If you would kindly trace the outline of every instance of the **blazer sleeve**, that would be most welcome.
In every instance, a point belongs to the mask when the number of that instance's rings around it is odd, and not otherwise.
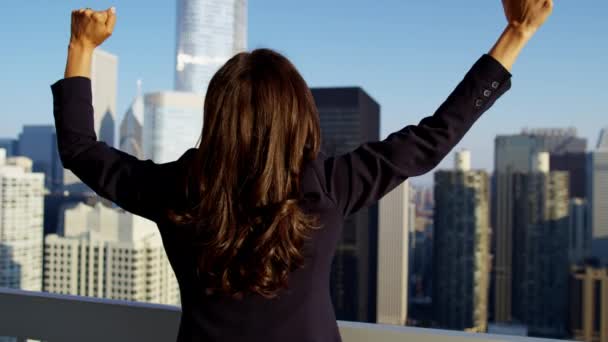
[[[177,191],[175,181],[184,167],[185,161],[193,150],[188,151],[177,161],[158,165],[150,160],[142,160],[109,146],[105,143],[98,141],[94,129],[94,119],[92,101],[91,80],[84,77],[71,77],[59,81],[52,85],[54,118],[56,126],[59,154],[64,167],[70,170],[99,195],[110,200],[129,212],[157,221],[174,199]]]
[[[511,74],[497,61],[489,55],[483,55],[472,67],[463,79],[433,115],[422,119],[418,125],[409,125],[391,134],[384,141],[364,143],[352,152],[326,159],[323,164],[323,171],[328,194],[334,201],[340,212],[346,216],[374,203],[409,177],[421,175],[431,171],[452,149],[461,139],[479,117],[493,105],[495,101],[511,87]]]

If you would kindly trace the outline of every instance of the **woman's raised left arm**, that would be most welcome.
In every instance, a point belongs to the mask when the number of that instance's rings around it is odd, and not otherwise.
[[[72,27],[64,78],[51,86],[53,97],[53,109],[57,133],[59,152],[64,167],[70,170],[97,193],[133,213],[157,221],[168,204],[173,203],[179,190],[175,183],[180,177],[181,172],[185,170],[185,157],[178,161],[164,164],[156,164],[149,160],[143,161],[97,140],[94,128],[94,116],[92,103],[91,74],[92,51],[111,35],[116,21],[116,14],[114,8],[97,12],[87,9],[72,11]],[[185,153],[184,157],[192,154]]]

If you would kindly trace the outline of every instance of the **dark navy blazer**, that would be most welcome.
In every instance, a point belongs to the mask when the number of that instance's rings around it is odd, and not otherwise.
[[[196,150],[189,149],[176,161],[164,164],[156,164],[150,160],[142,161],[98,141],[94,129],[91,84],[89,78],[75,77],[61,80],[51,86],[54,100],[54,112],[60,156],[65,168],[72,170],[80,179],[100,195],[128,211],[155,221],[159,227],[167,254],[178,280],[181,292],[182,312],[178,341],[305,341],[330,342],[341,341],[330,296],[330,268],[345,217],[375,202],[409,177],[421,175],[433,169],[461,139],[474,123],[510,86],[511,75],[499,62],[485,54],[474,65],[447,99],[432,116],[424,118],[418,125],[407,126],[391,134],[383,141],[366,143],[349,153],[329,158],[322,156],[304,167],[301,185],[301,205],[305,211],[319,215],[323,228],[314,232],[311,239],[304,245],[305,266],[290,275],[288,288],[275,299],[265,299],[256,295],[248,295],[239,300],[216,295],[204,295],[202,280],[196,274],[196,251],[182,229],[171,224],[163,213],[169,208],[188,201],[181,185]]]

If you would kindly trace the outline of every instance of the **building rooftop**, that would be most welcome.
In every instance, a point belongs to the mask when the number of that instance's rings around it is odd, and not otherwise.
[[[71,296],[7,289],[0,289],[0,336],[18,337],[17,342],[25,341],[29,338],[53,341],[69,342],[144,341],[148,342],[175,341],[181,312],[178,307],[161,305]],[[339,322],[340,331],[344,342],[403,342],[407,341],[434,342],[460,342],[467,341],[490,342],[541,342],[550,340],[504,335],[478,334],[440,330],[348,322]]]

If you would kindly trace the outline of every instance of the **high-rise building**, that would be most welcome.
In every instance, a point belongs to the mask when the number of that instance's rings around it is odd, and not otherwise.
[[[137,86],[138,90],[136,96],[128,110],[125,114],[120,126],[120,130],[119,145],[121,150],[134,156],[140,159],[144,159],[143,142],[144,103],[143,97],[141,91],[141,81],[138,79]]]
[[[337,318],[343,320],[372,322],[376,321],[377,277],[378,256],[377,252],[378,238],[378,205],[373,205],[346,218],[341,239],[337,248],[332,267],[330,290]],[[312,93],[319,111],[322,136],[322,149],[326,155],[337,155],[349,152],[365,142],[379,140],[380,105],[361,88],[313,88]]]
[[[512,321],[512,308],[513,262],[514,254],[513,245],[514,223],[513,219],[516,215],[513,205],[514,180],[512,176],[516,173],[528,173],[531,168],[531,159],[536,152],[547,152],[553,155],[559,155],[573,153],[584,153],[586,149],[586,140],[576,136],[576,130],[572,128],[566,129],[547,129],[523,130],[521,134],[497,136],[495,140],[495,154],[491,224],[493,228],[492,243],[493,265],[491,307],[491,315],[494,321],[507,323]]]
[[[63,235],[64,229],[64,210],[75,207],[79,203],[93,204],[103,199],[96,195],[84,193],[55,192],[57,193],[46,194],[44,197],[44,235],[53,234]]]
[[[118,72],[118,57],[105,51],[96,48],[93,55],[91,72],[92,92],[95,130],[99,141],[103,141],[110,146],[115,146],[117,88]]]
[[[116,113],[118,70],[118,57],[98,48],[94,52],[92,60],[91,73],[92,98],[94,113],[94,128],[98,140],[104,142],[112,147],[116,146]],[[65,169],[63,176],[64,189],[74,193],[92,193],[92,190],[85,185],[69,170]]]
[[[42,286],[42,257],[44,174],[31,172],[33,162],[29,159],[24,157],[15,157],[7,158],[5,149],[0,149],[0,287],[16,288],[34,291],[40,291]]]
[[[179,304],[179,293],[177,282],[165,253],[160,234],[154,222],[118,209],[107,207],[100,203],[92,207],[81,203],[65,212],[65,236],[51,234],[46,236],[44,242],[45,255],[44,262],[44,288],[46,292],[166,304]]]
[[[568,252],[569,215],[568,172],[549,170],[549,153],[541,152],[534,155],[529,172],[513,174],[513,251],[513,264],[512,312],[513,318],[527,326],[530,335],[534,336],[558,338],[566,337],[567,300],[569,263]]]
[[[61,190],[63,171],[63,167],[60,160],[58,151],[55,126],[51,125],[25,125],[18,137],[16,155],[27,157],[33,161],[33,172],[45,173],[45,186],[49,191],[53,192]]]
[[[435,188],[433,294],[434,320],[442,328],[483,332],[487,331],[488,321],[488,304],[490,269],[489,184],[489,175],[484,171],[470,169],[470,155],[468,151],[461,151],[456,154],[455,170],[442,170],[435,173]]]
[[[570,198],[569,211],[569,260],[571,264],[577,264],[582,262],[590,256],[591,250],[591,239],[592,237],[591,226],[588,221],[588,205],[586,199],[576,198]]]
[[[6,156],[9,157],[15,156],[17,154],[18,142],[16,139],[8,138],[0,138],[0,148],[5,149],[6,151]]]
[[[589,223],[591,224],[593,237],[592,244],[592,255],[600,259],[604,262],[608,262],[608,127],[601,131],[596,149],[589,154],[588,163],[588,169],[589,175],[587,185],[588,185],[587,196],[590,208],[589,213]]]
[[[379,202],[378,249],[377,322],[383,324],[405,325],[407,318],[409,252],[408,243],[410,220],[410,205],[409,182],[406,181],[383,197]]]
[[[577,340],[591,342],[608,342],[608,268],[594,267],[590,265],[572,267],[570,278],[570,330],[573,337]]]
[[[177,32],[175,90],[205,94],[208,84],[215,73],[226,61],[234,55],[245,50],[247,43],[247,0],[177,0]]]
[[[550,161],[551,171],[567,171],[570,176],[569,193],[572,198],[586,198],[587,166],[587,153],[583,151],[579,152],[571,152],[560,154],[551,154]]]
[[[528,172],[530,165],[530,158],[534,153],[541,152],[547,152],[551,155],[557,155],[585,153],[587,144],[586,139],[577,137],[575,128],[570,128],[566,129],[546,129],[524,130],[519,134],[497,136],[495,140],[495,172]]]
[[[187,149],[195,147],[202,131],[203,117],[203,106],[204,100],[202,96],[194,93],[172,92],[158,92],[145,95],[144,100],[145,113],[143,134],[144,152],[144,158],[153,160],[158,163],[163,163],[173,161],[179,158]]]

